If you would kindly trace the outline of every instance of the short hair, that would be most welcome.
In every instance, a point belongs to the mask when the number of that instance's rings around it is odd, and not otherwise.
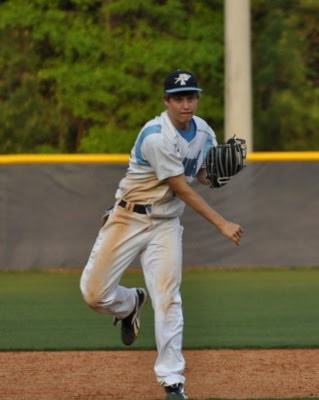
[[[200,92],[196,91],[183,91],[185,92],[169,93],[164,93],[164,94],[163,98],[167,100],[167,99],[171,97],[173,98],[184,96],[196,95],[197,98],[199,98],[201,94]]]

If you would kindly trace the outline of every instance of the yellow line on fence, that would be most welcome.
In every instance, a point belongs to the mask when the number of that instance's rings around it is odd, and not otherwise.
[[[319,151],[301,151],[299,152],[296,151],[292,152],[257,152],[251,153],[247,155],[247,160],[253,162],[273,162],[278,161],[282,162],[291,161],[319,161]]]
[[[4,165],[13,164],[41,164],[50,163],[48,164],[63,163],[122,163],[127,164],[129,159],[129,154],[11,154],[9,155],[0,155],[0,164]],[[255,152],[247,154],[247,160],[250,162],[274,162],[278,161],[282,162],[293,161],[319,161],[319,151],[301,151],[299,152]]]
[[[129,158],[129,154],[21,154],[17,155],[0,155],[0,164],[26,164],[49,163],[127,163]]]

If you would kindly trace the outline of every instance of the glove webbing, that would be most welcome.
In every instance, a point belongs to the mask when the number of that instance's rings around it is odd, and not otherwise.
[[[231,146],[227,144],[226,148],[225,145],[218,145],[216,148],[215,158],[214,162],[216,163],[217,175],[217,181],[220,186],[225,185],[231,178],[230,170],[229,165],[229,160],[231,163]]]

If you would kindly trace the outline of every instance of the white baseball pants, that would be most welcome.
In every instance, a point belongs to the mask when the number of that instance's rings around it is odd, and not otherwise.
[[[152,219],[147,215],[116,207],[111,213],[109,218],[105,225],[101,228],[81,278],[80,286],[84,298],[91,308],[101,313],[113,315],[121,320],[131,313],[135,306],[136,292],[134,288],[127,288],[119,285],[122,275],[137,255],[140,255],[146,286],[151,299],[155,318],[155,334],[158,353],[154,368],[157,379],[160,384],[169,385],[176,383],[184,383],[185,379],[182,374],[185,367],[185,363],[182,353],[183,322],[182,303],[180,292],[182,260],[182,236],[183,228],[180,224],[179,218],[165,219]]]

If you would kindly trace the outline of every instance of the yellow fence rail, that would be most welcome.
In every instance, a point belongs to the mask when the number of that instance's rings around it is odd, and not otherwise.
[[[278,161],[282,162],[289,161],[319,161],[319,151],[301,151],[299,152],[295,151],[293,152],[254,152],[247,155],[247,160],[253,162],[274,162]]]
[[[0,164],[4,165],[15,164],[20,164],[63,163],[127,163],[129,159],[129,154],[11,154],[7,155],[0,155]],[[302,151],[298,152],[252,152],[247,155],[247,161],[252,162],[277,162],[299,161],[303,162],[308,161],[319,161],[319,151]]]

